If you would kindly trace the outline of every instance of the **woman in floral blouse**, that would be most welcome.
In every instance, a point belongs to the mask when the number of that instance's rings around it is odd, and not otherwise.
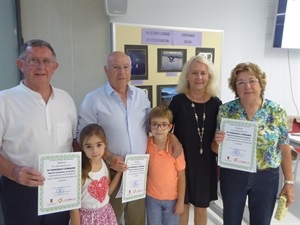
[[[290,147],[287,141],[288,137],[287,118],[286,112],[276,103],[263,97],[266,86],[266,75],[255,63],[240,63],[231,71],[231,75],[229,79],[229,88],[235,93],[236,99],[220,106],[217,119],[217,131],[215,137],[216,143],[221,144],[226,134],[220,130],[221,118],[227,118],[240,120],[255,121],[258,125],[258,131],[256,147],[256,172],[247,172],[237,169],[221,168],[220,173],[220,184],[224,208],[223,215],[224,225],[240,225],[242,221],[243,213],[247,197],[248,197],[248,206],[250,214],[250,225],[269,225],[271,220],[276,201],[279,181],[279,166],[281,165],[285,181],[280,194],[287,196],[287,207],[294,201],[294,191],[292,169],[292,161]]]

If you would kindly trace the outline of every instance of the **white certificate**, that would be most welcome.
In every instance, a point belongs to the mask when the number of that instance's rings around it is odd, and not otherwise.
[[[38,187],[38,215],[42,215],[74,209],[81,207],[81,152],[72,152],[70,153],[48,154],[43,154],[39,155],[39,170],[45,178],[44,185]]]
[[[251,172],[256,172],[256,151],[257,137],[258,127],[257,122],[248,121],[242,120],[226,119],[222,118],[220,130],[225,132],[225,137],[223,143],[219,147],[218,166],[222,167],[244,171]]]
[[[148,168],[149,156],[149,154],[128,154],[130,155],[126,155],[125,162],[127,164],[128,168],[123,174],[123,179],[122,183],[123,187],[122,194],[122,203],[132,201],[139,199],[145,198],[146,194],[146,184]]]

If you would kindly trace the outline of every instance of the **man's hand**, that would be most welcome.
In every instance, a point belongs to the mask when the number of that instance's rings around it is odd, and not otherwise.
[[[179,157],[181,154],[183,150],[182,146],[180,145],[181,146],[175,145],[177,146],[172,146],[172,156],[175,158]]]
[[[124,161],[125,160],[121,157],[116,155],[113,155],[111,161],[111,166],[110,166],[113,170],[117,171],[122,172],[126,171],[128,168]]]
[[[16,167],[16,168],[13,173],[14,175],[14,180],[18,183],[26,186],[35,187],[42,185],[44,185],[43,184],[45,180],[44,176],[37,170],[33,168],[29,167]]]

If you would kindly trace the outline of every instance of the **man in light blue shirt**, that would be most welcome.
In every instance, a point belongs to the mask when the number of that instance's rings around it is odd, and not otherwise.
[[[127,169],[126,165],[121,163],[127,154],[145,154],[147,146],[148,126],[149,123],[148,118],[151,108],[149,99],[143,90],[135,87],[128,84],[131,78],[131,60],[129,56],[122,52],[117,51],[108,55],[107,60],[107,64],[104,69],[108,79],[106,83],[97,89],[89,93],[83,101],[79,115],[78,135],[83,127],[91,123],[96,123],[102,126],[105,130],[108,141],[108,151],[105,152],[104,158],[109,165],[116,170],[123,171]],[[110,200],[116,214],[118,222],[120,222],[123,212],[126,225],[141,225],[146,224],[145,219],[145,199],[136,200],[126,203],[121,203],[122,199],[115,197],[119,189],[119,185],[112,194]],[[180,153],[182,149],[180,144],[174,135],[171,135],[172,146],[175,146],[174,156],[177,157]],[[114,170],[111,170],[111,175],[114,176]]]
[[[97,89],[87,94],[81,106],[79,117],[78,131],[81,131],[83,127],[91,123],[97,123],[103,127],[107,136],[108,142],[108,150],[114,154],[125,158],[126,154],[144,154],[146,150],[147,141],[148,116],[151,109],[149,99],[143,90],[130,85],[126,85],[125,89],[119,88],[118,84],[128,82],[130,79],[130,60],[127,64],[117,66],[113,65],[112,70],[117,72],[117,76],[109,75],[108,76],[109,81]]]
[[[89,93],[83,101],[79,115],[79,121],[77,133],[79,134],[83,127],[91,123],[96,123],[102,126],[106,133],[108,141],[108,151],[105,152],[104,158],[109,165],[116,170],[123,171],[127,169],[126,165],[121,163],[127,154],[145,154],[147,145],[148,122],[148,116],[151,109],[149,99],[143,90],[135,87],[128,84],[131,78],[131,60],[129,56],[122,52],[116,51],[107,56],[107,64],[104,69],[108,79],[106,83],[97,89]],[[117,187],[115,191],[111,196],[111,203],[119,223],[123,213],[126,225],[141,225],[145,224],[145,199],[142,199],[122,204],[121,198],[115,198],[119,187]],[[172,142],[177,144],[175,156],[180,152],[181,146],[177,139],[172,135]],[[111,175],[114,176],[114,171],[111,169]]]

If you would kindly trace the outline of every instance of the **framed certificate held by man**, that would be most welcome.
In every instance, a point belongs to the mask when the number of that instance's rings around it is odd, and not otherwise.
[[[42,215],[47,214],[79,208],[81,207],[81,152],[71,152],[69,153],[45,154],[39,155],[39,169],[45,178],[44,185],[38,187],[38,215]]]
[[[127,164],[128,168],[123,174],[122,187],[122,203],[127,202],[139,199],[145,198],[146,194],[146,184],[148,168],[149,156],[149,154],[128,154],[130,155],[126,155],[125,162]]]

